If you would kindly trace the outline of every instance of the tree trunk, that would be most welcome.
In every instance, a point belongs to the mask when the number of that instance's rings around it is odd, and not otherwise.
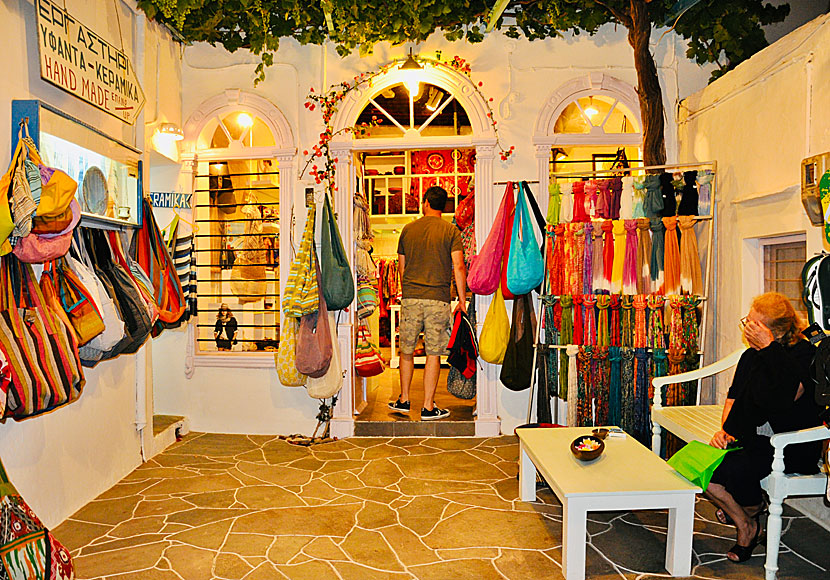
[[[643,160],[646,166],[666,164],[664,124],[664,109],[660,84],[655,63],[649,48],[650,35],[652,28],[646,0],[630,0],[630,11],[631,25],[628,32],[628,40],[633,49],[638,82],[637,91],[639,98],[643,128]]]

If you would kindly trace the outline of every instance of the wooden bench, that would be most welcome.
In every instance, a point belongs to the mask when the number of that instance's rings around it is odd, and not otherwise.
[[[830,439],[830,430],[823,426],[803,430],[776,434],[771,437],[774,453],[771,474],[760,483],[768,495],[770,502],[767,526],[767,543],[765,569],[765,580],[775,580],[778,568],[778,555],[782,526],[782,502],[788,497],[824,495],[827,484],[827,476],[823,473],[812,475],[784,474],[784,450],[786,445]],[[700,405],[700,389],[698,389],[696,406],[664,407],[662,403],[664,389],[666,385],[709,377],[734,367],[745,349],[741,349],[714,363],[696,370],[671,376],[655,378],[653,382],[654,392],[652,411],[653,434],[652,451],[659,455],[661,448],[661,436],[664,428],[686,442],[694,440],[708,443],[714,433],[721,428],[722,405]]]

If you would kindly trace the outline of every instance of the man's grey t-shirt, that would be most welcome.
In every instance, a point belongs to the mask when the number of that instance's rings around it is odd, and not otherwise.
[[[450,287],[453,279],[452,252],[457,251],[463,252],[463,248],[460,233],[456,227],[438,216],[425,216],[406,225],[400,235],[397,252],[405,257],[403,278],[401,282],[403,298],[430,299],[449,303],[451,299]]]

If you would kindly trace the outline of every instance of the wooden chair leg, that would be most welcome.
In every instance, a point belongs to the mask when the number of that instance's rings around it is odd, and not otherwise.
[[[652,439],[652,451],[659,456],[661,451],[661,436],[662,428],[658,423],[654,422],[652,428],[653,432]]]

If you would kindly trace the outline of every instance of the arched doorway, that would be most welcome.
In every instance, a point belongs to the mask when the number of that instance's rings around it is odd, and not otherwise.
[[[403,152],[405,157],[417,150],[473,150],[475,155],[475,166],[472,172],[476,196],[475,219],[478,224],[492,221],[497,205],[493,197],[493,162],[495,157],[496,135],[488,115],[489,109],[469,77],[445,67],[424,63],[424,68],[418,72],[419,91],[423,91],[427,111],[417,114],[411,96],[413,90],[404,89],[412,77],[396,66],[373,80],[371,87],[351,91],[341,104],[332,126],[335,132],[360,122],[361,116],[373,110],[383,116],[385,128],[366,139],[339,137],[331,143],[331,149],[337,160],[337,191],[335,200],[343,241],[348,249],[354,246],[352,206],[352,196],[358,185],[357,153],[369,154],[386,151]],[[474,433],[478,436],[499,435],[500,425],[497,408],[498,366],[478,372],[477,414]],[[334,414],[332,434],[339,437],[352,435],[354,431],[355,392],[353,388],[344,388]],[[340,323],[339,333],[344,360],[352,361],[354,315],[351,311]],[[390,109],[396,95],[401,96],[404,90],[409,91],[408,106],[400,118]],[[450,130],[440,120],[440,116],[449,112],[455,106],[455,119],[463,111],[463,131],[460,123]],[[353,370],[350,366],[344,385],[356,385]],[[476,230],[477,245],[482,245],[487,232],[480,228]],[[485,313],[490,299],[477,301],[477,310]],[[405,215],[406,202],[402,206]]]

